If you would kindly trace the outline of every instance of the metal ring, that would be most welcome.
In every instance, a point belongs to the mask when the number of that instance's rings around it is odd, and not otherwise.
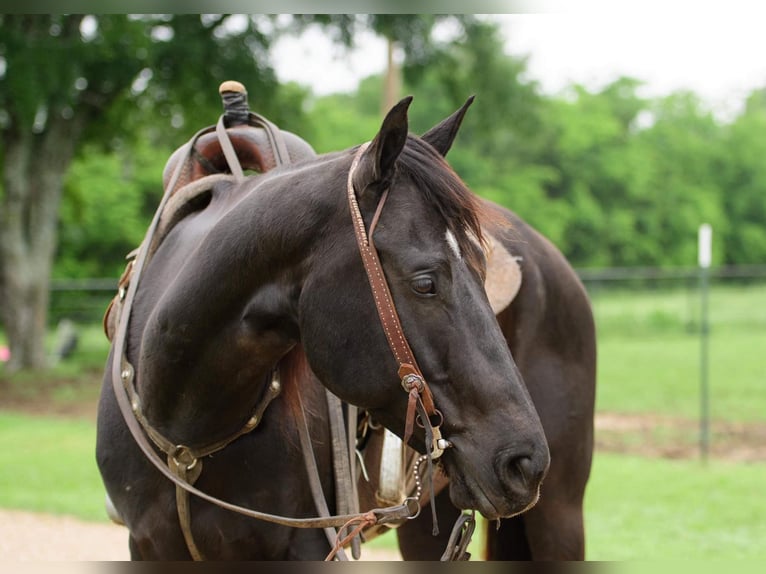
[[[439,409],[435,409],[433,416],[438,416],[439,420],[438,424],[431,424],[431,421],[429,419],[429,423],[432,428],[437,428],[441,427],[444,421],[444,417]],[[422,422],[420,414],[418,413],[415,419],[416,424],[421,428],[425,428]]]
[[[410,511],[410,501],[416,505],[416,509],[415,513],[410,515],[406,520],[412,520],[416,518],[420,515],[422,508],[417,498],[413,497],[407,497],[404,501]]]
[[[177,465],[185,467],[186,471],[192,470],[197,464],[198,460],[187,446],[183,445],[177,445],[172,455],[173,459]],[[186,460],[181,460],[182,457]]]

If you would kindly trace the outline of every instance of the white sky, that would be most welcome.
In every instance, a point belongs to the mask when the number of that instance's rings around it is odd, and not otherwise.
[[[694,91],[721,115],[728,115],[739,110],[744,98],[752,89],[766,86],[766,9],[754,0],[745,10],[694,10],[693,5],[649,4],[649,9],[637,9],[630,12],[597,10],[571,13],[513,14],[492,14],[500,22],[506,38],[506,52],[518,55],[529,54],[528,75],[539,82],[546,93],[556,93],[575,81],[595,89],[624,74],[646,81],[645,96],[655,96],[686,88]],[[280,80],[294,80],[309,86],[318,94],[353,90],[362,77],[382,71],[385,65],[385,46],[382,40],[371,35],[359,41],[357,49],[350,53],[330,45],[319,31],[313,31],[301,40],[283,40],[276,47],[275,60]]]

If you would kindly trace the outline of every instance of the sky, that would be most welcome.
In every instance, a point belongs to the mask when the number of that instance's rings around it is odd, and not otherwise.
[[[764,29],[766,10],[754,2],[745,10],[693,10],[686,4],[669,4],[649,10],[556,12],[529,14],[494,14],[490,16],[500,23],[506,37],[506,53],[528,57],[528,77],[539,82],[544,93],[557,94],[572,83],[579,83],[596,90],[621,75],[636,77],[645,82],[642,95],[661,96],[680,89],[694,90],[718,115],[729,116],[740,110],[745,98],[753,89],[766,86],[766,33]],[[275,51],[277,71],[280,80],[293,80],[311,87],[317,95],[354,90],[360,78],[383,71],[386,58],[385,43],[371,34],[358,40],[356,49],[349,53],[330,45],[318,30],[313,30],[298,42],[294,39],[281,41]]]

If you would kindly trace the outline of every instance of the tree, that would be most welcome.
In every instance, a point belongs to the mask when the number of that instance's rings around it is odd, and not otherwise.
[[[85,131],[120,92],[130,85],[142,65],[140,59],[130,58],[125,65],[115,65],[109,74],[104,73],[110,59],[115,63],[126,57],[125,46],[137,48],[147,43],[138,29],[125,19],[112,19],[102,22],[100,32],[91,36],[84,29],[84,16],[53,17],[5,15],[2,20],[3,40],[0,49],[5,65],[0,103],[3,114],[2,201],[0,208],[0,253],[3,319],[12,352],[9,368],[42,367],[45,363],[43,340],[46,324],[50,267],[56,244],[55,226],[61,193],[63,176]],[[99,39],[113,37],[110,46],[115,52],[110,58],[104,51],[105,45]]]
[[[715,233],[721,237],[727,263],[755,264],[766,261],[766,172],[766,153],[766,87],[751,93],[747,100],[745,109],[726,130],[725,139],[726,160],[719,171],[722,177],[722,201],[729,226]]]
[[[344,22],[347,26],[346,31],[350,33],[349,41],[353,42],[353,35],[361,29],[368,29],[385,38],[387,45],[387,59],[382,86],[379,113],[385,115],[388,111],[403,95],[401,91],[403,79],[410,80],[422,74],[426,69],[443,51],[445,43],[434,40],[434,30],[438,24],[448,23],[462,32],[474,25],[475,17],[469,14],[365,14]],[[399,62],[395,55],[400,48],[404,55],[404,62]]]
[[[402,41],[414,62],[426,56],[432,22],[443,16],[314,14],[284,18],[277,15],[1,15],[0,20],[0,164],[0,293],[3,301],[1,317],[13,352],[10,370],[45,366],[44,340],[51,266],[57,242],[56,224],[65,173],[79,150],[125,149],[132,138],[141,137],[164,150],[194,132],[187,127],[205,125],[221,111],[216,88],[224,80],[237,79],[249,88],[251,108],[264,114],[284,128],[302,133],[305,118],[301,110],[307,93],[296,86],[279,86],[269,60],[269,45],[280,33],[296,33],[313,24],[322,26],[334,41],[351,46],[355,31],[365,25]],[[69,212],[68,216],[75,220],[86,215]]]
[[[173,126],[197,125],[203,116],[205,126],[220,110],[217,92],[218,82],[234,78],[243,82],[258,98],[261,110],[276,99],[277,82],[266,58],[270,37],[259,30],[263,18],[216,15],[136,16],[114,15],[6,15],[0,16],[0,154],[0,294],[2,298],[2,317],[12,354],[9,370],[45,367],[44,343],[51,267],[57,241],[56,227],[64,177],[75,154],[86,141],[109,145],[133,133],[134,123],[147,108],[165,115]],[[164,131],[156,128],[154,135],[161,140]]]
[[[640,248],[646,255],[627,261],[631,264],[694,265],[697,258],[697,234],[699,225],[705,221],[721,234],[728,225],[722,206],[721,165],[727,155],[722,143],[722,130],[711,113],[694,93],[679,91],[655,101],[652,110],[654,117],[653,125],[635,135],[635,146],[643,149],[641,165],[636,165],[636,171],[642,171],[631,200],[636,212],[635,240],[633,249]],[[720,261],[723,250],[715,244],[714,259]]]

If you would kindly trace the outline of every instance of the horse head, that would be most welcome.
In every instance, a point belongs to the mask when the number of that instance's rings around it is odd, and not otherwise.
[[[440,460],[450,479],[450,496],[456,507],[477,509],[489,519],[512,516],[534,505],[550,460],[546,440],[537,414],[488,301],[483,282],[486,264],[482,247],[482,205],[442,158],[451,146],[469,103],[420,138],[408,133],[408,97],[390,111],[370,145],[337,156],[343,172],[323,181],[338,188],[349,172],[352,155],[357,162],[349,178],[366,233],[370,233],[403,330],[443,421],[440,433],[452,444]],[[401,385],[398,365],[376,307],[375,298],[363,266],[348,207],[337,205],[331,224],[325,225],[307,257],[297,308],[298,331],[311,367],[324,385],[344,400],[368,410],[376,420],[403,437],[409,400]],[[426,451],[424,430],[418,426],[409,444],[422,452]]]

